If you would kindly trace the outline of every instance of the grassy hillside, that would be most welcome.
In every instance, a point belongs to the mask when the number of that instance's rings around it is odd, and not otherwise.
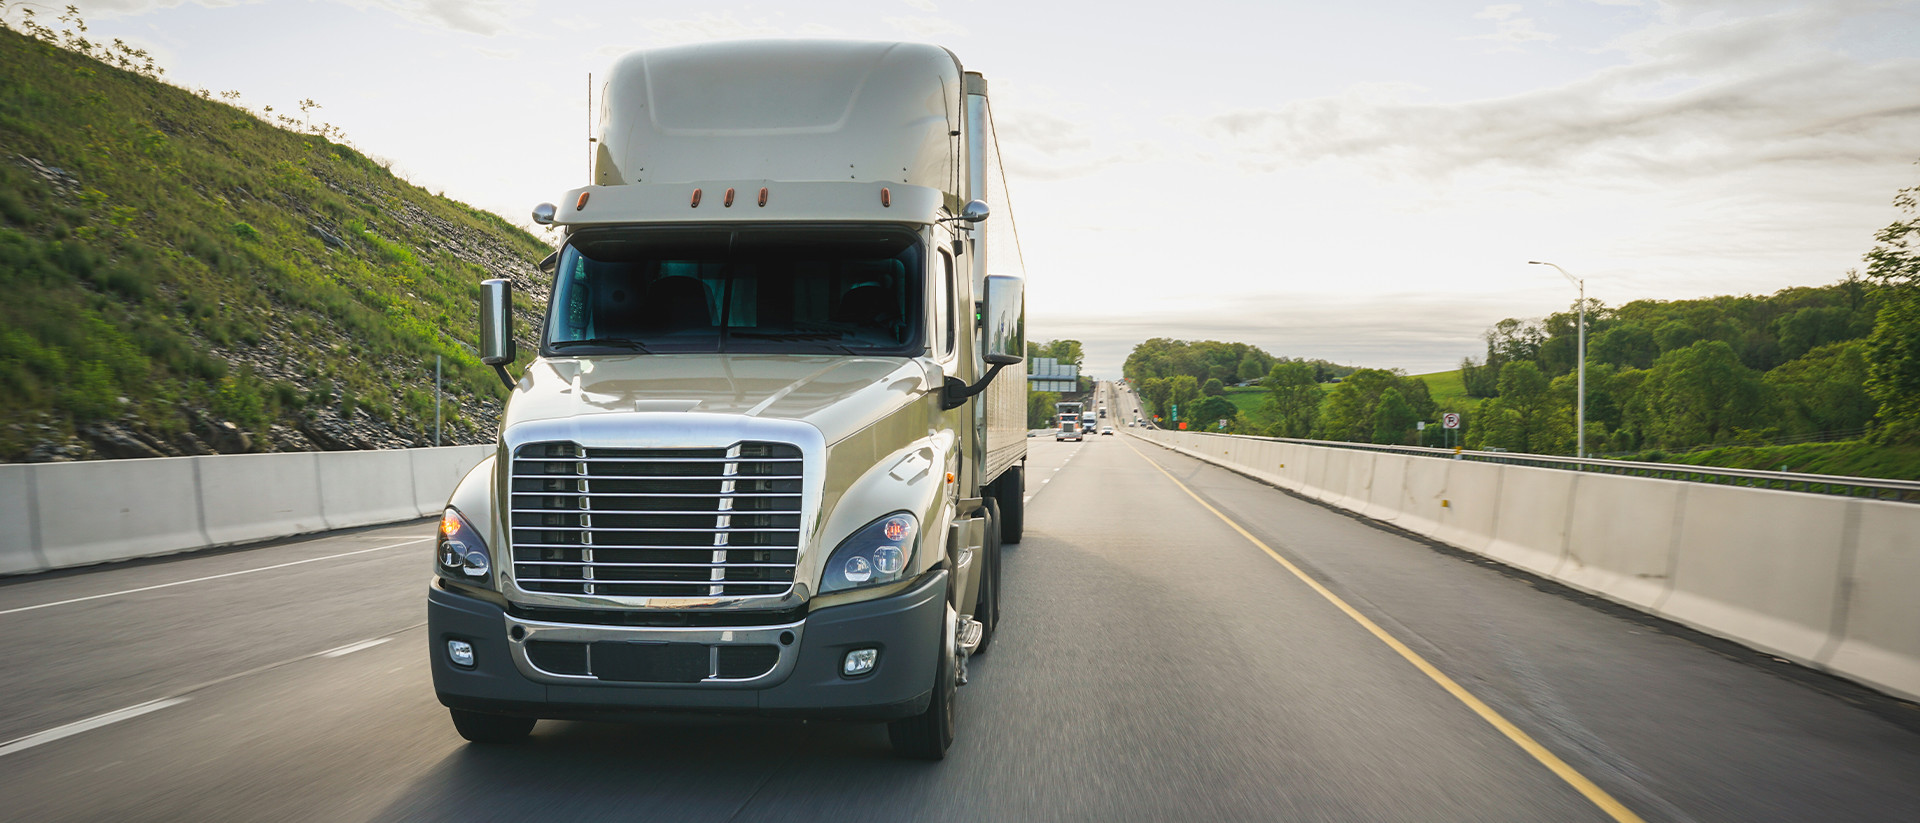
[[[1444,409],[1453,408],[1471,410],[1479,405],[1481,398],[1472,398],[1467,394],[1461,371],[1457,369],[1451,371],[1431,373],[1413,376],[1426,383],[1432,398]]]
[[[499,219],[408,184],[345,144],[271,125],[258,114],[161,82],[127,50],[87,49],[125,69],[10,31],[0,32],[0,277],[0,458],[7,461],[423,444],[432,438],[434,356],[446,362],[448,443],[489,440],[503,387],[475,358],[478,282],[489,277],[512,277],[523,300],[530,298],[532,263],[551,251],[541,240]]]
[[[1228,388],[1224,397],[1236,406],[1243,419],[1251,419],[1254,414],[1259,411],[1268,396],[1267,389],[1256,386]]]

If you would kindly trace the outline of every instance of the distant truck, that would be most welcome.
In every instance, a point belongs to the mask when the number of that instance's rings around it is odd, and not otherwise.
[[[441,518],[428,620],[434,689],[468,741],[505,744],[527,736],[539,718],[622,718],[657,709],[885,721],[897,753],[940,759],[954,738],[956,688],[966,682],[967,659],[991,642],[1001,613],[1000,546],[1022,538],[1026,381],[996,375],[1025,352],[1023,279],[984,80],[938,46],[761,40],[641,51],[617,61],[601,89],[590,184],[533,211],[536,222],[563,229],[561,248],[540,267],[552,280],[532,362],[516,379],[509,282],[483,283],[482,357],[511,387],[497,449],[457,486]]]

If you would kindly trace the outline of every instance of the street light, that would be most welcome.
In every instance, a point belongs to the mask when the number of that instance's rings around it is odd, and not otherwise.
[[[1578,312],[1577,391],[1576,441],[1577,445],[1577,457],[1584,459],[1586,455],[1584,447],[1585,427],[1584,423],[1585,409],[1585,370],[1586,360],[1585,351],[1586,345],[1584,280],[1574,276],[1556,264],[1542,261],[1528,261],[1533,265],[1545,265],[1554,268],[1577,287],[1579,292]]]

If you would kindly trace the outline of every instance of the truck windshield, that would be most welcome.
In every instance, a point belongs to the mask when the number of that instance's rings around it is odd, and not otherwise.
[[[590,230],[577,233],[560,254],[542,354],[739,352],[919,355],[923,348],[925,253],[918,233],[901,227],[816,226],[768,228],[674,228]]]

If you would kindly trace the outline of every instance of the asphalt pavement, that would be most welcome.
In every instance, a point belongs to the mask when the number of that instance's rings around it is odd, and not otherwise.
[[[1371,525],[1129,436],[1121,432],[1076,443],[1030,438],[1026,541],[1006,549],[1004,621],[990,651],[972,661],[953,751],[939,764],[895,759],[881,725],[663,715],[641,723],[542,722],[524,745],[500,748],[464,744],[431,693],[424,626],[431,521],[314,537],[245,549],[0,583],[0,627],[13,641],[0,689],[0,817],[10,820],[894,820],[1763,821],[1920,819],[1920,719],[1912,708]]]

